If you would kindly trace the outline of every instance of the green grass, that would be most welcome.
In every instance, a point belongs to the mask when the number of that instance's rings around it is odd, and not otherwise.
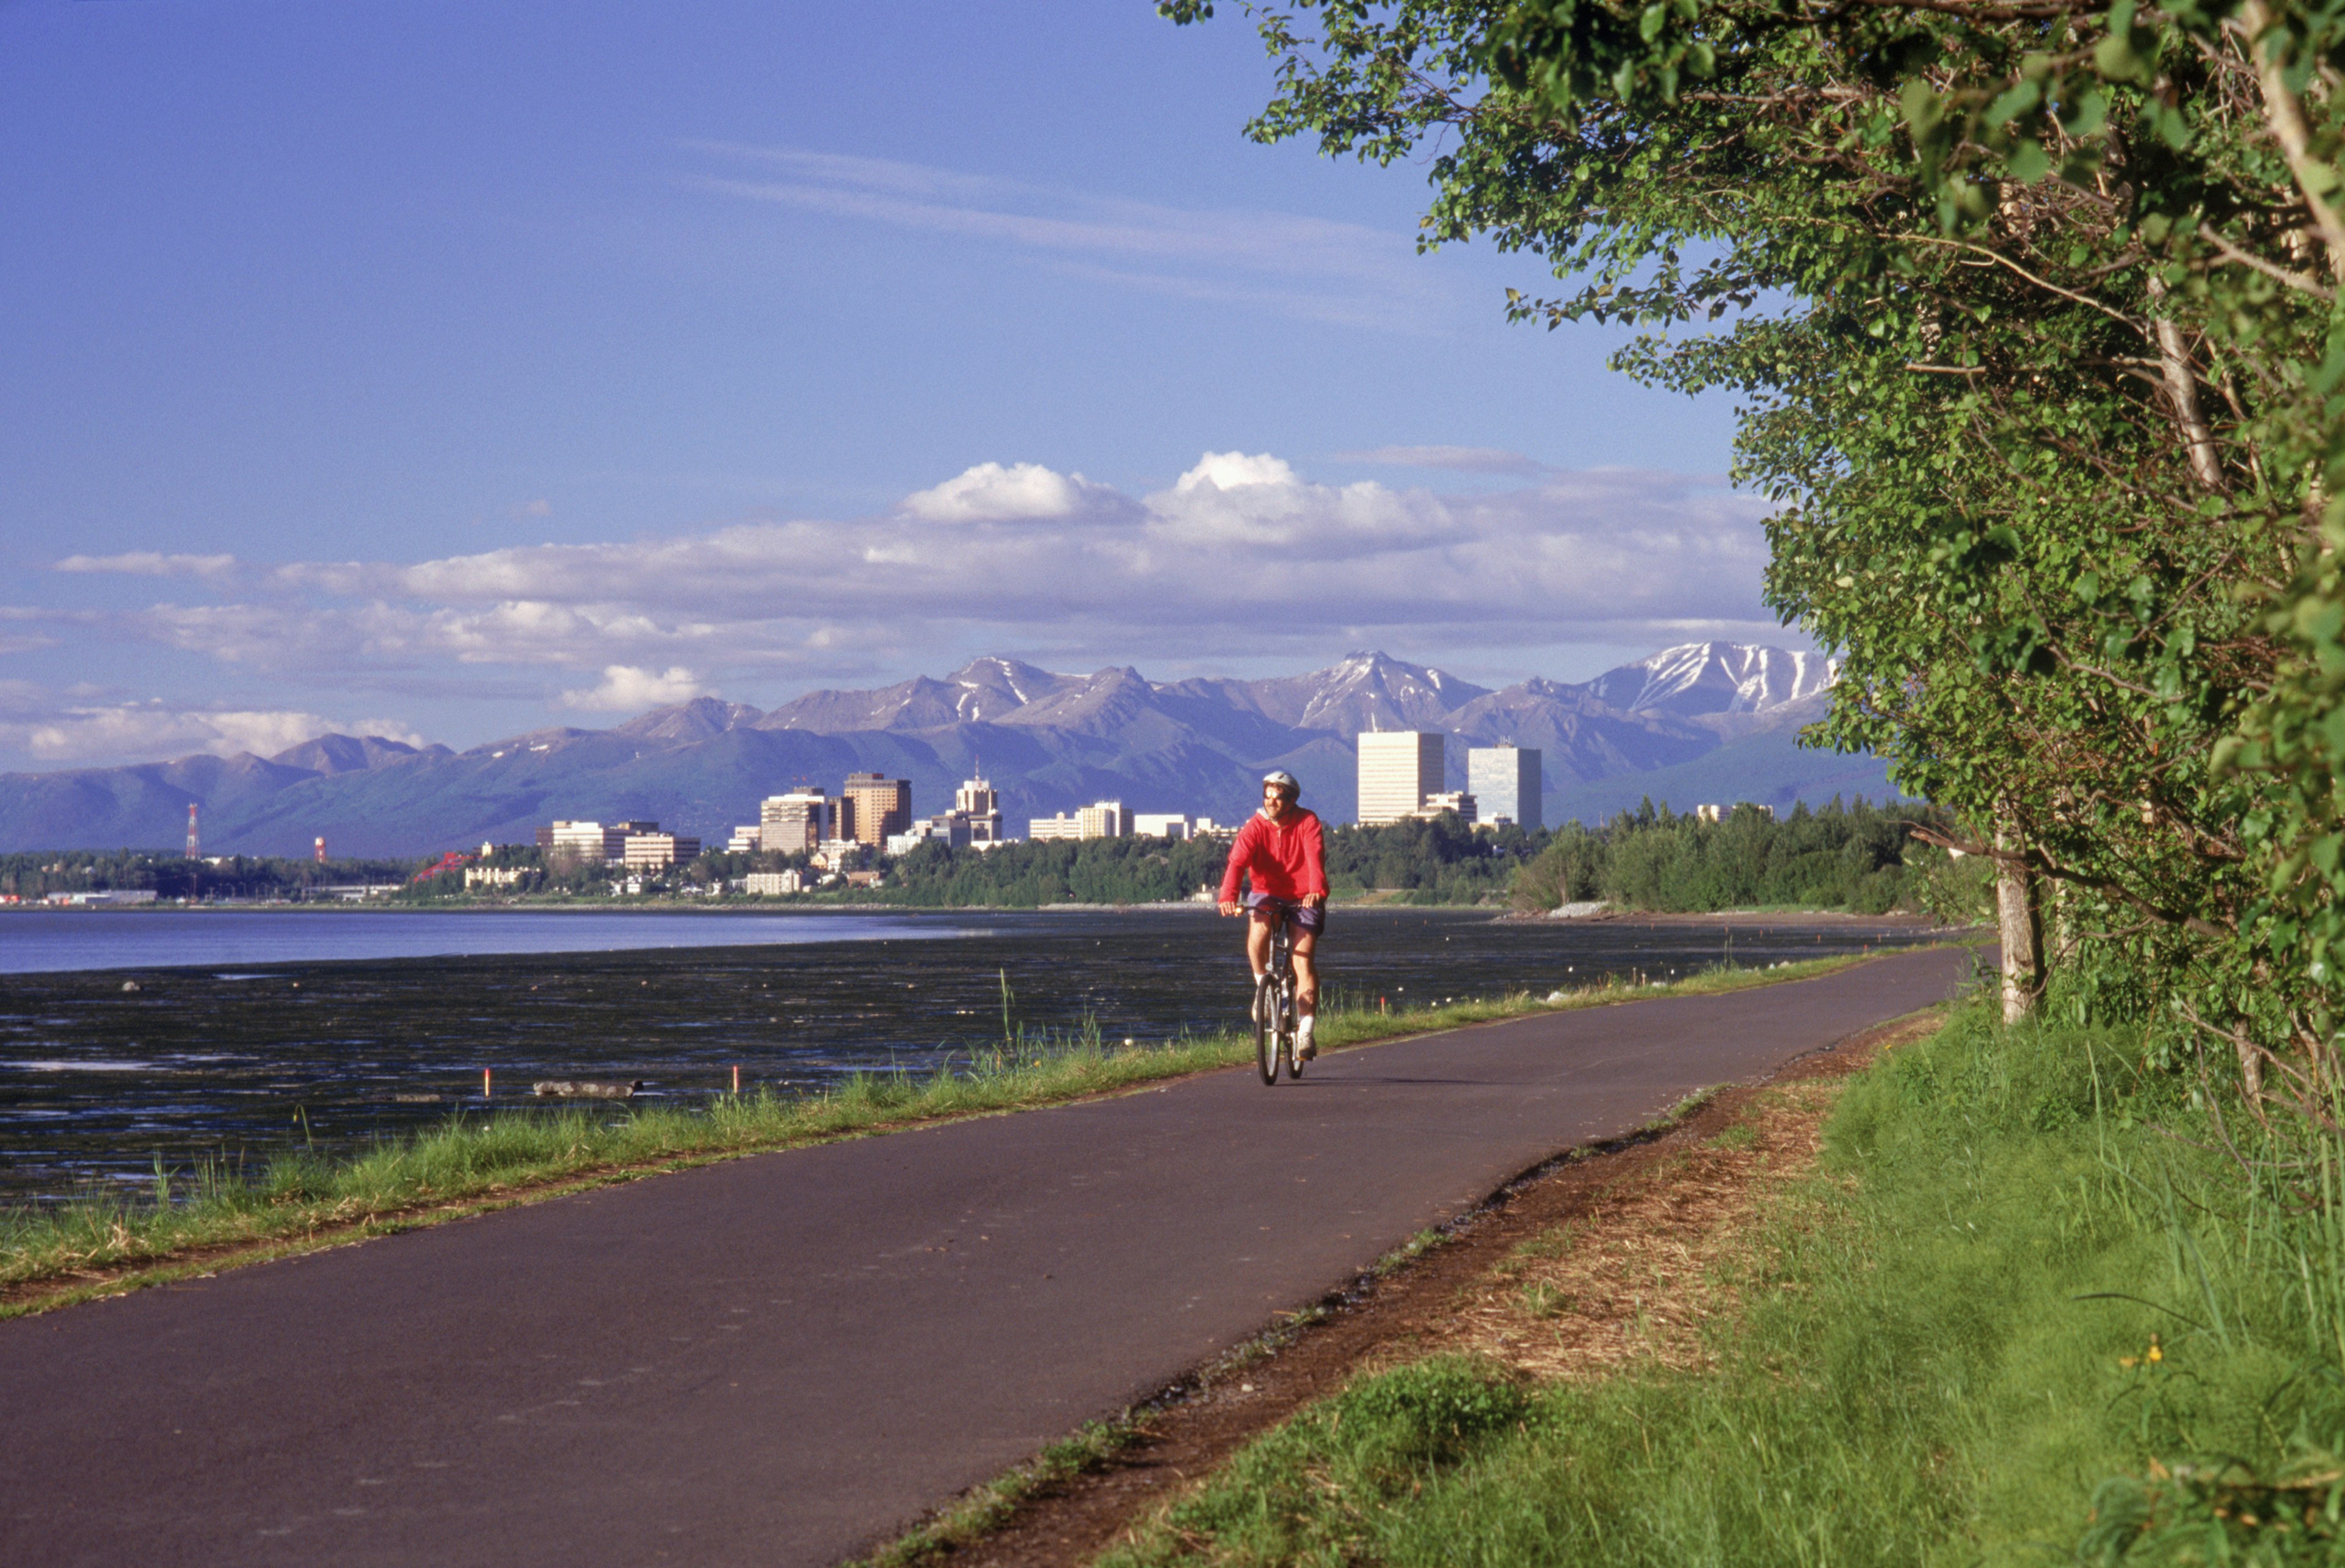
[[[614,1105],[461,1116],[434,1129],[338,1159],[291,1152],[254,1175],[217,1163],[158,1171],[155,1190],[142,1199],[107,1195],[0,1216],[1,1318],[183,1276],[233,1260],[247,1261],[462,1216],[534,1197],[727,1158],[949,1118],[1052,1105],[1252,1059],[1252,1039],[1233,1033],[1118,1048],[1092,1029],[1048,1038],[1016,1032],[1000,1048],[936,1073],[859,1075],[825,1096],[717,1096],[700,1107]],[[1598,985],[1549,1000],[1525,996],[1467,1000],[1387,1014],[1355,1007],[1329,1007],[1317,1037],[1330,1049],[1564,1007],[1596,1006],[1647,996],[1710,993],[1804,976],[1859,961],[1848,956],[1764,969],[1712,969],[1670,986]]]
[[[2004,1029],[1973,1009],[1930,1040],[1900,1048],[1850,1085],[1828,1125],[1826,1168],[1771,1220],[1735,1320],[1711,1326],[1715,1370],[1683,1373],[1650,1366],[1585,1382],[1536,1389],[1470,1360],[1432,1360],[1360,1381],[1265,1436],[1106,1561],[1123,1568],[1179,1563],[1797,1564],[2290,1563],[2345,1562],[2345,1260],[2335,1148],[2286,1133],[2239,1145],[2240,1159],[2195,1145],[2212,1131],[2185,1076],[2145,1071],[2138,1039],[2076,1029]]]

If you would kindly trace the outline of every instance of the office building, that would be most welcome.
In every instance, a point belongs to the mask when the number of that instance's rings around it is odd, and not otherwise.
[[[1030,819],[1029,840],[1038,842],[1058,840],[1076,840],[1081,837],[1078,819],[1062,812],[1051,817]]]
[[[1478,806],[1476,797],[1469,792],[1457,791],[1429,794],[1414,815],[1424,820],[1433,820],[1446,814],[1453,813],[1467,824],[1476,823]]]
[[[925,843],[935,842],[956,847],[967,846],[972,842],[970,819],[958,811],[949,811],[914,824],[903,832],[890,835],[884,847],[889,855],[905,855]]]
[[[766,798],[760,804],[759,846],[767,851],[785,854],[812,853],[825,838],[833,835],[832,821],[835,814],[830,800],[820,791],[802,789]]]
[[[655,834],[659,830],[656,821],[635,821],[609,824],[582,821],[555,821],[547,828],[539,830],[538,842],[551,858],[596,865],[624,865],[630,835]]]
[[[876,848],[883,845],[888,837],[909,829],[912,819],[910,787],[909,780],[891,780],[876,772],[848,774],[842,787],[835,829],[838,837],[852,839]]]
[[[1079,839],[1129,836],[1132,830],[1132,817],[1121,802],[1104,800],[1079,809],[1075,815]]]
[[[761,824],[736,825],[726,845],[727,853],[756,853],[762,848],[763,832]]]
[[[768,896],[796,894],[803,890],[803,878],[796,869],[773,873],[751,873],[743,878],[743,890],[749,895]]]
[[[1432,732],[1364,732],[1357,736],[1358,777],[1357,821],[1366,825],[1389,824],[1416,815],[1428,797],[1444,790],[1445,736]]]
[[[1000,793],[980,775],[964,782],[956,792],[953,813],[967,819],[969,825],[969,843],[981,849],[1003,840],[1003,820]]]
[[[1192,820],[1184,814],[1136,814],[1132,818],[1132,831],[1134,835],[1160,837],[1173,840],[1183,840],[1191,836]]]
[[[694,836],[661,832],[629,833],[624,840],[622,858],[624,865],[631,871],[659,869],[692,860],[700,854],[700,841]]]
[[[1467,749],[1467,787],[1479,804],[1482,822],[1495,824],[1511,823],[1530,831],[1543,827],[1543,794],[1542,752],[1504,744]]]

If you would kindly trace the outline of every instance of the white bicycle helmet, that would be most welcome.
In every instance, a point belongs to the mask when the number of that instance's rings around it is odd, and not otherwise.
[[[1271,771],[1263,777],[1262,784],[1266,787],[1277,787],[1292,796],[1300,797],[1300,782],[1290,773],[1283,769]]]

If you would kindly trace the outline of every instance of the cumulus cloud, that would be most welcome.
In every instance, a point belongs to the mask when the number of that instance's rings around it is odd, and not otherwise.
[[[705,689],[690,671],[679,665],[660,673],[627,665],[614,664],[605,667],[602,683],[594,688],[563,693],[562,704],[572,709],[598,712],[633,712],[683,703],[703,694]]]
[[[1632,470],[1543,470],[1526,483],[1467,492],[1380,482],[1321,483],[1274,452],[1207,451],[1163,488],[1136,495],[1032,461],[980,463],[871,516],[845,520],[746,520],[695,532],[624,541],[528,544],[421,561],[290,562],[247,580],[263,590],[247,602],[76,613],[174,650],[332,690],[513,696],[526,690],[554,706],[600,713],[638,711],[721,689],[889,678],[982,649],[1083,662],[1318,660],[1364,645],[1488,670],[1513,650],[1585,644],[1657,647],[1702,637],[1755,641],[1782,635],[1760,601],[1765,503],[1711,477]],[[107,721],[92,710],[75,734]]]
[[[898,508],[905,515],[928,521],[949,522],[1067,518],[1087,510],[1118,511],[1124,500],[1113,488],[1091,483],[1079,472],[1063,475],[1037,463],[1020,462],[1006,466],[990,461],[972,467],[953,479],[907,497]]]
[[[107,556],[72,555],[56,561],[53,569],[62,572],[89,574],[113,573],[156,577],[192,577],[215,581],[234,574],[238,560],[231,554],[203,555],[149,551],[134,551]]]

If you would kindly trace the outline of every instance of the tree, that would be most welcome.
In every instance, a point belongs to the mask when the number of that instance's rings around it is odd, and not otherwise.
[[[1249,6],[1276,64],[1276,94],[1252,130],[1386,164],[1434,147],[1426,245],[1480,236],[1543,256],[1568,290],[1509,302],[1523,321],[1626,320],[1650,330],[1615,363],[1654,384],[1740,395],[1737,479],[1771,496],[1769,600],[1847,661],[1822,742],[1888,754],[1903,787],[1954,808],[1968,827],[1938,838],[2064,887],[2079,925],[2162,986],[2167,1003],[2238,1049],[2247,1077],[2272,1063],[2307,1113],[2322,1118],[2345,944],[2345,805],[2334,781],[2344,751],[2345,544],[2345,333],[2331,330],[2345,252],[2337,171],[2345,9],[2259,0],[2160,8],[2052,0],[1303,0]]]

